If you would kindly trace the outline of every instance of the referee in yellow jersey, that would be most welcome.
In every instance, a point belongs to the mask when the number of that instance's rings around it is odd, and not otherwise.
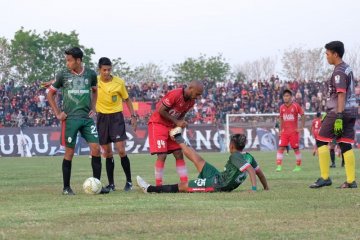
[[[106,168],[109,184],[107,187],[110,191],[115,191],[114,176],[114,167],[115,167],[111,143],[115,143],[116,148],[120,156],[122,167],[126,176],[126,182],[124,190],[128,191],[132,189],[131,171],[130,162],[125,150],[125,140],[127,140],[124,117],[122,112],[124,107],[122,103],[124,100],[131,114],[131,124],[135,132],[137,125],[137,120],[132,103],[129,97],[124,80],[116,76],[111,75],[112,63],[109,58],[103,57],[99,59],[98,66],[99,70],[98,83],[98,95],[96,103],[97,119],[97,128],[99,136],[99,142],[102,148],[104,157],[106,157]]]

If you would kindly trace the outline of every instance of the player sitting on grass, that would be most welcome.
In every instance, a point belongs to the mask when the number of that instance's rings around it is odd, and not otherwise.
[[[182,130],[179,126],[170,131],[170,136],[180,145],[183,152],[188,159],[193,162],[199,173],[198,179],[171,185],[153,186],[144,181],[140,176],[137,176],[137,182],[140,188],[146,193],[165,193],[188,192],[207,192],[224,191],[229,192],[235,189],[243,183],[246,178],[248,172],[252,185],[251,190],[256,191],[256,175],[258,176],[265,190],[269,189],[266,178],[255,160],[251,154],[242,152],[246,144],[246,136],[242,134],[236,134],[231,136],[229,147],[231,154],[226,164],[223,172],[219,172],[216,168],[207,162],[190,147],[185,144],[181,132]]]

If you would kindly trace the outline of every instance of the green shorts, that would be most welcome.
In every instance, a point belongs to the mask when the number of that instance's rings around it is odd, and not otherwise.
[[[67,119],[61,122],[61,137],[60,141],[62,146],[65,146],[70,148],[74,148],[75,146],[78,132],[80,132],[82,137],[89,143],[99,143],[97,129],[93,119]]]
[[[218,191],[217,186],[219,182],[220,173],[215,167],[210,164],[206,162],[205,163],[205,164],[197,179],[188,181],[188,192],[211,192]]]

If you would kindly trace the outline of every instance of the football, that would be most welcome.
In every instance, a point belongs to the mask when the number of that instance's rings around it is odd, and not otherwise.
[[[83,189],[85,193],[90,194],[98,194],[100,193],[102,188],[102,184],[99,179],[92,177],[90,177],[86,179],[83,184]]]

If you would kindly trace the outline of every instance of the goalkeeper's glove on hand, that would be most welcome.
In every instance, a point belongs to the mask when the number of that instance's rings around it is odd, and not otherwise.
[[[334,125],[334,134],[338,137],[340,137],[342,135],[343,131],[343,113],[337,113],[337,115]]]

